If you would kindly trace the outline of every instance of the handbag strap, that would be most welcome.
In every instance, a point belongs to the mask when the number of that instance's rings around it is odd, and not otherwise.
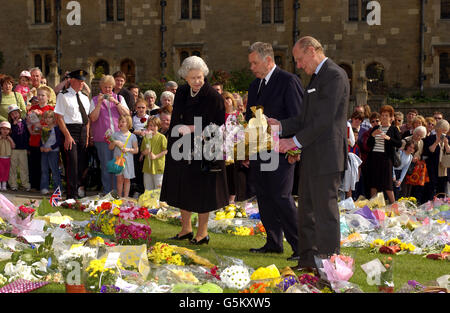
[[[131,135],[131,131],[127,138],[124,145],[124,148],[126,148],[128,141]],[[122,152],[120,157],[122,158],[123,156],[123,152]]]

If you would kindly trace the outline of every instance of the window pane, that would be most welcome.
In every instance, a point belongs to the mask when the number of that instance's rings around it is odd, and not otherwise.
[[[450,19],[450,0],[441,0],[441,19]]]
[[[189,0],[181,0],[181,19],[189,19]]]
[[[450,84],[450,60],[449,53],[441,53],[439,59],[439,83],[442,84]]]
[[[195,51],[192,52],[192,55],[195,56],[201,57],[201,55],[200,51],[195,50]]]
[[[200,19],[201,17],[201,1],[199,0],[192,0],[192,19]]]
[[[271,23],[271,0],[262,0],[262,22],[263,24],[267,23]]]
[[[34,57],[34,67],[36,67],[40,69],[42,69],[42,59],[40,54],[36,54]]]
[[[44,70],[43,72],[46,77],[50,72],[50,65],[52,61],[52,56],[50,54],[46,54],[45,57],[45,65]]]
[[[188,57],[189,57],[189,53],[185,51],[181,51],[180,54],[180,66],[184,60],[185,59]]]
[[[285,67],[283,65],[283,57],[280,55],[276,55],[274,56],[275,60],[275,64],[279,67],[281,68]]]
[[[372,0],[362,0],[361,3],[361,19],[362,21],[366,21],[367,15],[369,13],[367,9],[367,4]]]
[[[358,21],[358,0],[349,0],[349,13],[348,11],[349,17],[349,21]]]
[[[114,21],[114,0],[106,0],[106,20],[109,21]]]
[[[124,21],[125,19],[125,1],[123,0],[117,0],[117,21]]]
[[[35,23],[42,23],[42,17],[41,13],[42,11],[41,0],[34,0],[34,11]]]
[[[51,22],[51,12],[52,14],[51,7],[51,0],[45,0],[44,3],[45,7],[44,16],[46,24]]]
[[[274,0],[274,23],[284,23],[284,1],[282,0]]]

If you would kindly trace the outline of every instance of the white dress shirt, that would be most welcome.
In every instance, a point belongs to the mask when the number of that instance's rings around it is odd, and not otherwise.
[[[58,94],[55,107],[54,112],[60,115],[62,115],[66,124],[83,124],[81,112],[80,112],[75,90],[71,86],[66,92],[62,92]],[[79,96],[84,108],[87,115],[89,114],[90,104],[89,98],[84,94],[82,92],[78,92]]]

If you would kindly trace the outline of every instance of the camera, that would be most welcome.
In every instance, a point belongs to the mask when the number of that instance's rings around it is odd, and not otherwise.
[[[103,99],[108,100],[109,99],[109,95],[108,94],[104,94],[106,95],[103,95]]]
[[[441,134],[441,136],[440,140],[443,141],[445,137],[445,134]]]

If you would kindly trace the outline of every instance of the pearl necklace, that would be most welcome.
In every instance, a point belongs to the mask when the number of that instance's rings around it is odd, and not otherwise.
[[[198,91],[194,93],[191,87],[190,88],[190,93],[191,97],[195,97],[197,95],[199,91]]]

